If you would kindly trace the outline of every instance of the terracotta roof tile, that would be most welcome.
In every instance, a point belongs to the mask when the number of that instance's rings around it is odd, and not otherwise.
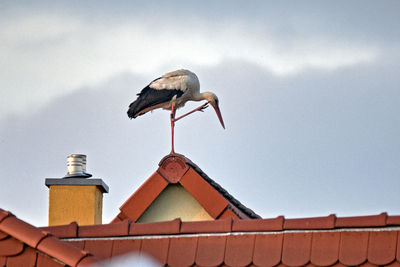
[[[386,266],[391,267],[400,267],[400,263],[398,261],[394,261],[394,262],[388,265],[384,265]]]
[[[368,216],[346,217],[337,217],[335,226],[336,228],[345,227],[369,227],[386,226],[387,214],[388,213],[382,213],[379,215]]]
[[[386,225],[400,225],[400,216],[388,216],[387,219],[386,223],[388,224]]]
[[[131,225],[129,233],[131,235],[148,235],[153,234],[151,235],[166,234],[175,234],[179,233],[180,229],[181,221],[180,219],[176,219],[174,220],[165,222],[145,223],[136,223]]]
[[[142,240],[141,253],[144,254],[151,256],[155,259],[161,264],[164,265],[167,263],[167,259],[169,246],[169,240],[168,238],[165,238],[161,239],[144,239]]]
[[[314,232],[312,238],[311,258],[310,259],[312,264],[319,266],[328,266],[332,265],[338,261],[339,250],[340,240],[340,232]]]
[[[372,264],[368,262],[365,263],[360,265],[360,267],[377,267],[377,265]]]
[[[226,219],[231,218],[236,219],[240,219],[240,217],[233,211],[229,208],[229,206],[216,218],[219,219]]]
[[[7,258],[2,256],[0,256],[0,265],[1,267],[5,266]]]
[[[326,217],[305,218],[297,219],[285,219],[283,228],[286,229],[331,229],[335,228],[335,224],[336,216],[334,215],[330,215]]]
[[[210,184],[206,181],[196,172],[191,168],[190,168],[180,180],[181,185],[185,187],[185,188],[203,207],[213,218],[217,218],[224,210],[228,204],[227,200],[216,191],[213,188]]]
[[[370,232],[354,232],[346,231],[341,233],[340,247],[339,254],[339,259],[342,264],[347,265],[359,265],[365,262],[367,258],[368,238]]]
[[[147,208],[156,198],[161,192],[168,184],[166,180],[156,172],[139,187],[136,191],[120,208],[121,212],[128,218],[135,222],[143,213]]]
[[[186,222],[182,222],[181,224],[180,233],[212,233],[227,232],[231,232],[232,224],[232,220],[230,217],[227,219],[218,220],[210,221],[204,221]]]
[[[90,225],[80,226],[79,229],[78,233],[78,237],[94,237],[99,236],[99,234],[104,237],[109,236],[124,236],[128,235],[129,231],[130,222],[129,220],[125,220],[123,221],[110,224],[94,225]]]
[[[82,241],[62,241],[65,242],[81,250],[85,249],[84,248],[85,243],[82,239]]]
[[[11,237],[10,237],[0,241],[0,256],[12,256],[17,255],[23,251],[24,245],[22,242]]]
[[[79,267],[100,267],[105,265],[99,264],[98,265],[98,260],[95,260],[94,257],[86,257],[82,259],[78,264]]]
[[[22,221],[13,216],[9,216],[3,220],[0,224],[0,230],[7,233],[15,238],[24,242],[30,246],[35,248],[41,240],[45,238],[48,234],[37,229],[37,228]]]
[[[78,225],[76,222],[71,222],[71,223],[67,225],[63,225],[47,227],[40,227],[39,229],[50,233],[60,238],[70,238],[77,237],[77,233]]]
[[[37,253],[36,252],[33,248],[27,246],[26,248],[25,246],[24,252],[14,257],[10,257],[7,259],[7,263],[9,266],[34,267],[36,264]]]
[[[142,239],[126,239],[124,240],[114,240],[112,252],[112,257],[113,257],[125,254],[129,252],[139,252],[141,248]]]
[[[266,234],[262,235],[257,235],[255,239],[253,262],[256,265],[262,267],[271,267],[276,265],[281,262],[281,258],[283,239],[283,234]]]
[[[398,232],[397,245],[396,258],[399,262],[400,260],[400,232]]]
[[[312,233],[284,233],[283,241],[282,256],[282,263],[289,266],[302,266],[308,263],[310,259]]]
[[[36,265],[38,267],[58,267],[65,266],[65,265],[61,263],[56,261],[48,256],[41,253],[40,252],[37,256],[37,260]]]
[[[255,239],[255,235],[231,235],[227,237],[225,256],[225,260],[224,261],[226,265],[233,266],[245,266],[249,265],[252,261],[254,244]]]
[[[7,238],[9,235],[1,231],[0,232],[0,240]]]
[[[170,241],[168,257],[168,264],[171,266],[190,266],[194,263],[196,254],[197,243],[198,239],[197,237],[186,237],[182,238],[171,238]]]
[[[279,216],[279,217],[272,219],[263,219],[241,220],[234,220],[233,223],[232,227],[232,231],[278,231],[283,229],[284,216]]]
[[[213,266],[218,266],[223,263],[225,254],[226,236],[200,236],[198,239],[197,251],[196,256],[196,264],[200,266],[206,267]]]
[[[184,174],[188,171],[189,167],[186,163],[185,159],[181,157],[179,157],[172,155],[167,155],[167,156],[163,158],[160,162],[157,172],[161,175],[168,181],[171,183],[176,183],[180,181]]]
[[[369,236],[368,255],[368,261],[374,264],[379,265],[383,265],[388,264],[394,260],[396,255],[397,233],[392,231],[379,231],[377,232],[370,232]]]
[[[231,217],[244,219],[255,218],[262,218],[246,207],[231,195],[217,183],[211,179],[196,165],[182,155],[168,155],[162,159],[156,172],[145,181],[142,185],[120,208],[121,212],[111,221],[113,223],[129,219],[135,223],[145,211],[164,189],[169,183],[174,184],[178,183],[184,187],[214,219]]]
[[[26,265],[30,265],[28,261],[31,260],[37,262],[37,266],[58,265],[62,266],[65,264],[72,266],[76,266],[84,257],[91,257],[85,252],[67,244],[52,236],[47,232],[41,230],[17,218],[10,213],[0,209],[1,218],[0,227],[0,231],[10,236],[0,241],[0,254],[3,253],[8,253],[8,254],[5,260],[12,262],[22,262]],[[32,256],[32,251],[34,251],[36,256]],[[2,243],[7,249],[1,247]],[[57,262],[57,261],[65,263],[63,264]],[[19,256],[12,257],[17,254]]]
[[[206,181],[217,191],[226,199],[246,215],[247,218],[255,219],[259,219],[262,218],[258,215],[252,210],[243,205],[243,204],[231,195],[221,186],[216,182],[213,180],[206,174],[195,164],[190,160],[188,158],[184,157],[186,161],[187,164],[192,168]],[[240,218],[243,219],[247,219],[245,218]]]
[[[53,237],[50,237],[43,240],[43,241],[39,243],[38,248],[39,250],[44,251],[49,255],[61,261],[70,265],[74,265],[87,255],[88,254],[84,252],[77,249],[71,245],[61,242],[57,239]]]
[[[112,250],[113,240],[85,240],[84,250],[94,255],[98,258],[102,260],[110,258],[112,254]]]

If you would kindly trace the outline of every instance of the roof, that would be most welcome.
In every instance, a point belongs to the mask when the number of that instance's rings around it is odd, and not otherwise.
[[[217,183],[206,175],[199,167],[183,155],[175,154],[173,155],[168,155],[161,160],[158,168],[155,173],[148,178],[137,191],[133,193],[125,203],[120,208],[120,212],[112,222],[122,221],[126,219],[136,222],[151,204],[169,184],[181,184],[199,203],[210,215],[212,218],[217,219],[231,217],[237,219],[259,219],[261,217],[242,204]]]
[[[324,217],[293,219],[286,219],[282,216],[270,219],[243,220],[230,218],[211,221],[182,222],[178,219],[166,222],[144,223],[133,223],[128,220],[103,225],[79,226],[73,223],[68,225],[42,228],[77,247],[93,254],[100,259],[113,262],[118,256],[131,252],[138,252],[151,255],[161,263],[170,266],[245,266],[298,266],[348,266],[363,265],[368,266],[383,265],[400,266],[400,216],[391,216],[384,213],[378,215],[354,217],[338,217],[331,215]]]
[[[72,266],[86,266],[95,263],[95,257],[83,250],[77,248],[66,242],[61,241],[47,232],[39,229],[17,218],[11,213],[0,209],[0,266],[63,266],[67,265]]]

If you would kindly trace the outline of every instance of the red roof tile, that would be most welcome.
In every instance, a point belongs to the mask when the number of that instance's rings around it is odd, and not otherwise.
[[[282,259],[282,263],[289,266],[302,266],[308,263],[310,259],[312,233],[285,233],[283,238]]]
[[[126,239],[124,240],[114,240],[113,245],[112,253],[112,257],[113,257],[125,254],[129,252],[139,252],[141,248],[142,239]]]
[[[346,217],[340,217],[336,219],[336,223],[335,224],[336,228],[343,227],[368,227],[370,226],[375,227],[380,226],[384,226],[386,225],[387,217],[387,213],[382,213],[379,215],[368,216]]]
[[[383,265],[394,260],[396,255],[395,250],[397,242],[397,233],[392,231],[379,231],[375,232],[370,232],[369,237],[368,254],[368,261],[374,264],[379,265]]]
[[[198,239],[197,237],[188,237],[184,238],[171,238],[170,241],[168,253],[168,265],[175,266],[190,266],[194,263],[196,254],[197,243]]]
[[[258,266],[269,267],[275,266],[281,262],[281,256],[283,240],[283,234],[267,234],[265,235],[257,235],[255,239],[254,251],[253,258],[253,263]]]
[[[335,224],[336,216],[334,215],[330,215],[326,217],[305,218],[297,219],[287,219],[285,220],[283,228],[286,229],[331,229],[335,228]]]
[[[51,234],[56,236],[60,238],[66,238],[77,237],[78,224],[75,222],[71,222],[70,224],[66,225],[55,226],[47,227],[41,227],[38,229],[44,230],[42,231],[50,232]]]
[[[180,227],[181,223],[180,219],[176,219],[174,220],[165,222],[145,223],[136,223],[131,225],[129,233],[131,235],[143,235],[174,234],[178,234],[180,230]]]
[[[148,179],[141,186],[120,208],[121,211],[126,217],[135,222],[143,213],[157,197],[161,192],[169,183],[156,172]]]
[[[311,257],[310,259],[312,264],[319,266],[328,266],[332,265],[338,261],[339,250],[340,240],[340,232],[314,232],[312,238],[312,242]]]
[[[252,261],[254,244],[255,239],[255,235],[231,235],[227,237],[225,256],[225,264],[232,266],[245,266],[249,265]]]
[[[110,224],[96,225],[90,225],[80,226],[79,229],[78,233],[78,237],[93,237],[98,236],[99,231],[100,232],[105,236],[124,236],[128,235],[129,231],[130,221],[128,220],[123,220],[125,221]]]
[[[368,238],[370,232],[364,231],[356,231],[358,232],[350,231],[341,232],[340,248],[339,253],[339,259],[342,264],[347,265],[353,266],[355,265],[359,265],[365,262],[367,258]]]
[[[228,218],[228,219],[209,221],[182,222],[181,224],[180,233],[213,233],[226,232],[230,232],[232,228],[232,218]]]
[[[168,155],[162,159],[156,172],[149,178],[145,182],[120,208],[121,212],[112,221],[113,223],[121,221],[125,219],[129,219],[136,222],[145,211],[165,188],[169,184],[174,184],[178,183],[184,187],[214,219],[221,218],[239,218],[243,219],[256,218],[260,218],[257,214],[243,205],[218,184],[207,176],[200,168],[182,155]]]
[[[37,264],[36,263],[37,254],[35,249],[28,247],[26,247],[23,253],[20,254],[14,257],[8,257],[7,262],[8,265],[11,266],[16,266],[33,267]]]
[[[102,259],[102,260],[111,258],[112,254],[112,250],[113,240],[85,240],[84,250],[94,255],[96,255],[97,258]]]
[[[11,237],[10,237],[0,241],[0,256],[13,256],[17,255],[23,251],[24,245],[23,243]]]
[[[87,254],[87,253],[61,241],[57,237],[52,237],[49,233],[39,229],[17,218],[10,213],[0,209],[0,231],[3,237],[6,233],[7,237],[0,240],[0,256],[4,256],[1,261],[7,261],[7,266],[18,266],[19,262],[25,266],[33,265],[42,266],[63,266],[66,264],[72,266],[80,266],[80,262],[83,258],[88,257],[92,258],[92,256]],[[63,231],[59,231],[60,235],[64,233]]]
[[[206,267],[211,266],[218,266],[223,263],[225,254],[226,236],[217,236],[213,237],[205,236],[200,236],[198,239],[196,258],[196,263],[197,265]]]
[[[234,220],[233,222],[232,231],[278,231],[283,230],[283,225],[284,219],[283,215],[273,219],[264,219],[242,220]]]
[[[142,240],[141,253],[151,256],[163,265],[167,263],[167,259],[169,247],[169,242],[170,242],[169,238],[161,238],[157,239],[144,239]]]

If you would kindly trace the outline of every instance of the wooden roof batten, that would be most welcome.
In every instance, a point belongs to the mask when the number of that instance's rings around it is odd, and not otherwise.
[[[175,154],[165,156],[160,162],[159,166],[155,173],[148,178],[128,199],[120,208],[120,212],[112,222],[118,222],[127,219],[136,222],[146,210],[155,200],[168,185],[180,185],[191,194],[213,219],[233,218],[236,219],[260,219],[261,217],[242,204],[217,183],[209,177],[195,164],[183,155]]]

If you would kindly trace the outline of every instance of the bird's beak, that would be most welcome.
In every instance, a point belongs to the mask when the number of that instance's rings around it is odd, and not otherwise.
[[[225,129],[224,123],[220,110],[218,105],[212,105],[215,110],[216,113],[223,128]]]

